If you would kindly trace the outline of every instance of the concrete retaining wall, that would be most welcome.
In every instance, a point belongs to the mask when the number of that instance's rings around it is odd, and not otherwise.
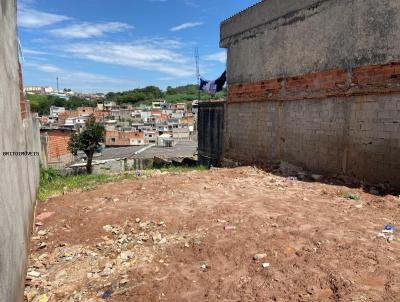
[[[26,110],[24,101],[20,94],[20,79],[17,46],[16,19],[16,0],[0,0],[0,129],[1,133],[0,146],[0,241],[1,245],[0,252],[0,302],[7,302],[22,301],[25,281],[28,244],[32,228],[33,214],[37,188],[39,180],[39,156],[5,156],[2,152],[21,152],[25,151],[40,152],[39,124],[31,118]]]

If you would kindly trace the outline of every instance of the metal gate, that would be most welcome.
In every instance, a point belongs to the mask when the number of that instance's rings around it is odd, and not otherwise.
[[[224,118],[225,102],[201,102],[198,106],[198,159],[200,164],[207,166],[213,165],[214,166],[219,166],[222,160],[223,148]]]

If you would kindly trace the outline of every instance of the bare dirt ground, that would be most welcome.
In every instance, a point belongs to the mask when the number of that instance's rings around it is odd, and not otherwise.
[[[32,240],[26,291],[26,299],[30,301],[256,301],[400,301],[400,243],[397,239],[391,242],[377,235],[388,222],[400,226],[400,201],[398,196],[378,196],[365,193],[361,190],[320,183],[303,182],[275,175],[250,167],[232,169],[218,169],[204,172],[162,173],[122,182],[106,184],[95,190],[64,195],[38,205],[35,235]],[[360,197],[359,201],[343,198],[345,192],[357,193]],[[265,254],[256,259],[254,254]],[[225,230],[226,225],[236,229]]]

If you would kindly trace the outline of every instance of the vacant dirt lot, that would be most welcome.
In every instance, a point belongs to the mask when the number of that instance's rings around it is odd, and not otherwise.
[[[31,301],[150,301],[400,301],[400,242],[396,240],[389,242],[378,234],[386,224],[400,225],[400,201],[398,196],[378,196],[365,193],[358,189],[319,183],[304,182],[274,175],[249,167],[230,169],[219,169],[205,172],[163,173],[141,177],[137,180],[108,184],[92,191],[73,193],[52,199],[38,206],[35,235],[32,240],[29,272],[27,277],[26,298]],[[360,195],[359,201],[343,197],[347,192]],[[227,225],[235,228],[226,230]],[[262,254],[255,260],[255,254]]]

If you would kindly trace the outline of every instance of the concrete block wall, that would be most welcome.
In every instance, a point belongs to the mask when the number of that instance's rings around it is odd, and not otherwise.
[[[0,302],[7,302],[23,301],[23,294],[25,281],[28,246],[33,220],[33,215],[37,188],[39,181],[39,156],[28,156],[6,155],[2,152],[40,152],[39,125],[36,120],[32,119],[27,110],[28,106],[23,98],[19,64],[18,60],[16,12],[16,0],[0,0],[0,132],[0,235]]]
[[[396,0],[385,0],[377,2],[372,0],[325,1],[309,0],[268,0],[260,3],[223,22],[221,26],[221,46],[228,49],[228,98],[225,116],[224,157],[246,163],[265,163],[270,161],[285,160],[316,172],[349,174],[374,182],[389,182],[400,188],[399,164],[400,145],[400,2]]]
[[[244,163],[263,163],[280,160],[284,160],[313,171],[327,173],[343,173],[367,179],[372,182],[388,182],[399,185],[400,181],[400,111],[400,94],[346,97],[334,97],[326,99],[320,99],[293,101],[283,101],[236,103],[231,104],[227,107],[225,129],[225,150],[224,157],[238,160]]]

